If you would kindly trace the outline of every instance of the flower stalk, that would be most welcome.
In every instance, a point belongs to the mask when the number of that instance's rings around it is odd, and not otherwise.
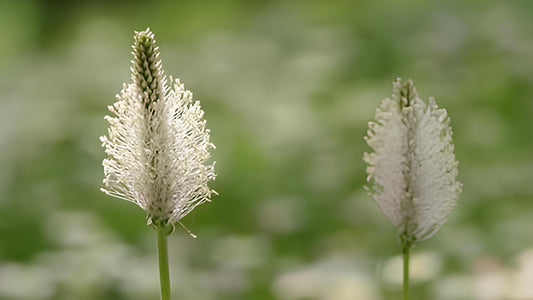
[[[168,251],[167,241],[168,231],[169,231],[167,227],[161,225],[156,227],[157,233],[157,241],[158,257],[160,278],[160,282],[161,300],[170,300],[170,276],[169,272]]]
[[[409,266],[410,254],[410,250],[412,247],[412,242],[405,239],[403,239],[402,242],[402,248],[403,270],[403,298],[404,300],[408,300],[409,280]]]

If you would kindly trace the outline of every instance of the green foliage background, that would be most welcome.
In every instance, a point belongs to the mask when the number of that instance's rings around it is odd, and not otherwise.
[[[450,115],[464,191],[450,219],[436,236],[413,249],[412,299],[533,299],[533,131],[533,1],[345,1],[244,1],[0,1],[0,299],[158,299],[155,235],[146,225],[143,211],[130,203],[109,197],[99,191],[104,154],[97,137],[106,133],[105,113],[124,82],[129,81],[129,63],[133,31],[151,27],[157,37],[166,73],[180,78],[202,103],[215,145],[218,177],[213,186],[220,194],[213,202],[199,207],[182,221],[200,238],[192,240],[180,227],[169,240],[174,299],[277,299],[372,300],[400,298],[398,259],[400,249],[394,229],[363,190],[366,176],[362,153],[369,150],[362,138],[380,100],[390,95],[394,77],[413,78],[422,97],[434,96]]]

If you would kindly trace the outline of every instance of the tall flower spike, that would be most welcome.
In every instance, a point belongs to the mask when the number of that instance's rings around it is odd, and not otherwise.
[[[162,226],[173,225],[199,205],[210,200],[211,195],[215,192],[208,187],[208,182],[215,179],[214,164],[206,164],[210,156],[210,150],[215,147],[210,141],[210,131],[206,127],[203,112],[198,101],[194,102],[192,93],[186,90],[179,80],[169,78],[169,85],[163,72],[159,52],[153,33],[148,30],[135,33],[131,73],[132,83],[125,84],[121,92],[116,96],[117,100],[109,109],[114,115],[105,117],[109,124],[108,135],[100,138],[108,156],[103,162],[104,169],[103,192],[112,196],[133,202],[146,211],[149,225]]]
[[[434,99],[430,97],[428,105],[420,99],[411,80],[404,82],[399,78],[394,81],[392,99],[385,98],[375,113],[375,121],[369,123],[369,129],[365,140],[374,152],[364,154],[364,161],[369,164],[367,168],[370,194],[384,213],[397,228],[403,244],[410,245],[414,242],[424,240],[434,235],[445,222],[461,191],[461,183],[456,180],[458,163],[455,158],[452,140],[452,130],[449,124],[449,118],[445,109],[439,109]]]

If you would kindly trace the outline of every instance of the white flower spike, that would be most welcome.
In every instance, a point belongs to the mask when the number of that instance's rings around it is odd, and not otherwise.
[[[433,236],[445,222],[461,191],[462,184],[456,180],[458,163],[455,158],[452,140],[452,130],[449,124],[449,118],[445,109],[439,109],[434,99],[430,97],[428,105],[420,99],[411,80],[404,82],[399,78],[394,81],[392,99],[385,98],[375,113],[375,121],[369,123],[369,129],[365,140],[374,152],[364,154],[364,161],[369,164],[367,168],[370,194],[384,213],[397,228],[404,247]]]
[[[192,93],[186,90],[179,80],[167,79],[163,72],[158,50],[152,31],[148,30],[135,33],[131,74],[132,83],[126,84],[116,97],[118,101],[108,108],[115,116],[105,116],[110,125],[107,136],[101,136],[102,144],[108,157],[103,162],[105,176],[101,190],[106,194],[135,203],[147,212],[148,224],[158,226],[172,226],[199,205],[210,200],[211,195],[216,193],[208,187],[208,182],[215,179],[214,164],[206,164],[210,156],[210,150],[216,147],[209,141],[210,131],[206,127],[203,112],[198,101],[194,102]]]

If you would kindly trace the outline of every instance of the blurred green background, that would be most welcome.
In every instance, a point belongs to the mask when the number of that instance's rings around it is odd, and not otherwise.
[[[463,192],[447,223],[435,237],[418,245],[412,252],[412,299],[533,299],[533,1],[396,1],[315,1],[59,1],[0,1],[0,300],[52,299],[65,300],[122,299],[159,299],[155,233],[146,225],[144,212],[133,204],[104,195],[99,189],[103,174],[101,163],[104,156],[98,137],[106,133],[107,124],[103,118],[123,83],[129,81],[130,53],[134,30],[152,29],[158,41],[166,73],[180,78],[202,103],[216,149],[213,154],[219,176],[211,186],[221,194],[213,202],[200,206],[182,221],[200,238],[192,239],[180,227],[169,239],[173,299],[214,300],[291,300],[400,299],[401,278],[400,251],[395,230],[363,189],[366,176],[362,153],[370,150],[362,138],[380,100],[390,95],[394,77],[413,78],[423,99],[434,96],[451,117]]]

